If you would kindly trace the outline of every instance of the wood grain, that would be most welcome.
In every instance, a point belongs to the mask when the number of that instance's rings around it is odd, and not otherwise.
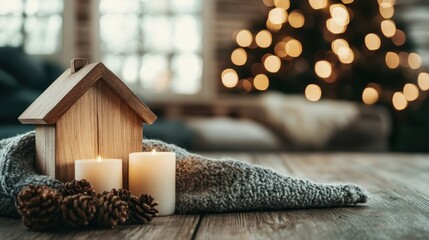
[[[56,133],[54,125],[37,125],[36,128],[36,134],[35,132],[36,140],[36,167],[40,173],[50,176],[55,177],[55,169],[56,171],[55,164],[55,145]]]
[[[83,67],[88,64],[88,59],[82,58],[75,58],[71,60],[71,65],[70,70],[71,68],[71,73],[73,74],[80,70]]]
[[[95,159],[98,155],[98,144],[97,109],[98,92],[96,88],[90,88],[80,99],[76,101],[74,105],[57,121],[56,128],[56,178],[62,181],[69,181],[74,179],[74,161],[80,159]]]
[[[128,188],[128,163],[129,153],[134,152],[140,152],[142,148],[143,130],[141,118],[125,102],[102,81],[101,81],[96,84],[98,103],[97,110],[98,154],[104,158],[113,158],[122,159],[123,165],[123,182],[124,188]]]

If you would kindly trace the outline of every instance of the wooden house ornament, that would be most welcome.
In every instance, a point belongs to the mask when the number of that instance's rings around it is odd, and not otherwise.
[[[78,159],[93,159],[99,156],[106,158],[115,158],[123,160],[123,179],[124,187],[127,187],[128,179],[128,155],[132,152],[138,152],[142,150],[143,128],[142,123],[152,124],[157,117],[125,84],[102,63],[87,64],[87,59],[72,59],[71,68],[67,70],[44,91],[20,116],[19,120],[24,124],[36,124],[36,157],[38,169],[43,173],[54,177],[62,181],[69,181],[74,179],[74,161]]]

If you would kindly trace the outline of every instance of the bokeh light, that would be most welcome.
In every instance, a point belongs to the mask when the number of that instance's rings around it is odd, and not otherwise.
[[[394,52],[387,52],[385,58],[386,65],[391,69],[394,69],[398,67],[400,63],[400,59],[398,54]]]
[[[349,45],[348,42],[346,40],[342,39],[338,39],[334,40],[331,44],[332,51],[336,54],[338,54],[338,50],[343,47],[347,47],[348,49]]]
[[[239,46],[243,47],[247,47],[251,45],[253,38],[252,34],[251,33],[249,30],[244,29],[239,31],[236,37],[236,41]]]
[[[408,64],[411,69],[417,69],[421,67],[422,63],[422,59],[420,55],[416,53],[410,53],[408,56]]]
[[[290,0],[274,0],[274,4],[277,8],[281,8],[286,10],[289,9],[290,5]]]
[[[341,26],[344,26],[348,24],[350,20],[349,18],[349,14],[346,7],[344,5],[340,4],[334,4],[330,6],[330,13],[332,17],[333,21],[335,21],[335,23]]]
[[[400,92],[395,92],[392,98],[392,103],[395,109],[399,111],[403,110],[407,107],[408,103],[404,95]]]
[[[396,27],[395,23],[391,20],[385,20],[381,22],[381,28],[383,35],[389,38],[393,37],[395,35],[396,31]]]
[[[223,85],[228,88],[232,88],[236,86],[238,82],[238,76],[235,70],[229,68],[227,69],[226,69],[222,72],[221,77]]]
[[[378,92],[375,88],[371,87],[366,87],[363,92],[362,95],[362,99],[364,103],[370,105],[374,104],[378,101],[379,97],[379,93]]]
[[[325,8],[327,6],[328,2],[327,0],[309,0],[309,3],[312,8],[316,10]]]
[[[287,13],[284,9],[280,8],[274,8],[269,11],[268,17],[268,21],[276,25],[278,24],[282,24],[282,23],[286,22],[287,18]]]
[[[406,41],[406,34],[401,30],[397,29],[394,36],[392,38],[392,42],[397,46],[402,46]]]
[[[253,82],[255,88],[260,91],[265,91],[269,86],[269,81],[268,77],[264,74],[259,74],[255,76]]]
[[[305,89],[305,96],[309,101],[313,101],[314,102],[319,101],[322,95],[322,93],[321,89],[318,85],[314,84],[309,84]]]
[[[352,49],[347,46],[343,46],[345,47],[340,47],[337,54],[340,61],[341,62],[345,64],[351,64],[354,60],[354,53]]]
[[[292,57],[297,57],[301,55],[302,51],[302,45],[299,41],[295,39],[290,39],[285,45],[285,50],[287,54],[288,55]]]
[[[425,72],[423,72],[419,74],[418,79],[418,84],[421,90],[425,91],[429,90],[429,73]]]
[[[314,69],[316,74],[320,77],[323,78],[327,78],[331,76],[332,72],[332,67],[330,63],[327,61],[324,60],[316,62]]]
[[[404,85],[403,91],[404,97],[405,97],[407,101],[413,101],[417,99],[419,95],[419,91],[418,87],[414,84],[410,83],[408,83]]]
[[[272,37],[271,33],[267,30],[262,30],[256,35],[255,40],[257,45],[262,48],[266,48],[270,46],[272,42]]]
[[[285,50],[286,46],[286,43],[282,41],[280,42],[279,42],[275,45],[274,50],[274,51],[277,56],[283,58],[281,57],[286,57],[287,55],[286,48]]]
[[[246,51],[242,48],[238,48],[234,50],[231,55],[231,60],[235,65],[240,66],[244,65],[246,63],[247,59],[247,55]]]
[[[263,63],[265,68],[268,72],[274,73],[278,72],[281,66],[281,59],[278,57],[274,55],[269,55],[271,56],[266,57]]]
[[[334,34],[339,34],[344,33],[346,29],[346,25],[341,25],[339,24],[331,18],[326,21],[326,26],[329,31]]]
[[[394,13],[394,7],[390,5],[391,6],[386,6],[380,5],[379,7],[379,11],[382,17],[386,19],[389,19],[393,17]]]
[[[305,20],[304,16],[301,11],[297,10],[294,10],[289,14],[288,21],[290,25],[294,28],[300,28],[304,26]]]
[[[378,35],[374,34],[375,33],[370,33],[365,36],[365,44],[368,49],[372,51],[379,49],[381,45],[381,41]]]

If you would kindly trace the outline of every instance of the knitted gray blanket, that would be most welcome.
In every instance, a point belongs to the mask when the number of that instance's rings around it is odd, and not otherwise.
[[[270,169],[230,159],[212,159],[188,152],[178,147],[155,140],[145,140],[143,142],[143,151],[149,151],[155,148],[159,151],[171,151],[176,153],[177,160],[176,169],[176,213],[183,213],[243,211],[260,210],[277,210],[295,208],[308,208],[344,206],[367,202],[367,195],[365,190],[358,186],[352,185],[335,185],[319,184],[308,181],[282,175]],[[18,216],[14,203],[14,199],[22,188],[30,184],[39,185],[45,185],[58,189],[62,184],[57,180],[40,174],[34,169],[35,157],[35,136],[34,131],[11,138],[0,140],[0,215],[14,217]]]

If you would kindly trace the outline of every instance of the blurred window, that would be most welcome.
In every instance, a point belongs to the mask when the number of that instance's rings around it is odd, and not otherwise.
[[[0,0],[0,46],[22,46],[26,52],[30,54],[49,55],[57,53],[60,49],[61,45],[62,16],[63,8],[63,0]]]
[[[100,0],[100,27],[101,51],[103,62],[113,71],[117,74],[131,87],[137,91],[142,92],[193,94],[200,92],[202,85],[202,34],[202,0],[129,0],[125,1],[111,0]]]

